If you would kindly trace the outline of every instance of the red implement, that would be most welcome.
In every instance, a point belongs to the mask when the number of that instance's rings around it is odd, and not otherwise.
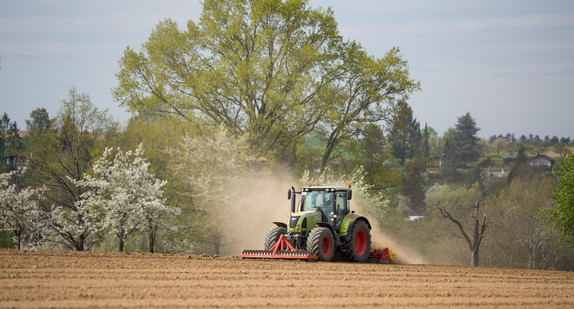
[[[243,258],[268,258],[291,259],[296,259],[317,260],[317,256],[307,251],[299,251],[295,250],[293,246],[286,239],[285,235],[281,234],[278,241],[268,250],[244,250],[242,254],[238,255],[238,257]]]
[[[376,249],[370,252],[369,258],[375,259],[379,259],[378,260],[379,263],[388,264],[395,260],[396,256],[390,249],[386,248],[385,248],[381,250],[380,249]]]

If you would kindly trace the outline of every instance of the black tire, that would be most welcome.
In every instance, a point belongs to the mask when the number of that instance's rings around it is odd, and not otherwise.
[[[286,233],[286,228],[282,227],[274,227],[269,229],[265,237],[264,245],[264,249],[267,250],[271,249],[278,241],[281,235]]]
[[[330,261],[333,257],[335,246],[333,235],[329,229],[325,227],[318,227],[313,228],[309,234],[306,245],[308,251],[317,256],[319,261]]]
[[[359,220],[354,222],[349,235],[350,239],[346,242],[344,246],[344,250],[341,254],[344,260],[351,262],[365,262],[368,260],[371,248],[371,239],[370,230],[366,222],[362,220]]]

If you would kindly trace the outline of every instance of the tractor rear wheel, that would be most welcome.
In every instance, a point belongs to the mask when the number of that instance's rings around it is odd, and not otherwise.
[[[318,260],[323,261],[330,261],[332,258],[334,253],[335,245],[333,236],[331,232],[328,228],[318,226],[311,230],[307,239],[307,250],[318,257]]]
[[[270,250],[278,241],[281,235],[286,233],[286,228],[282,227],[276,227],[278,226],[271,228],[270,228],[267,233],[265,237],[264,248],[266,250]]]
[[[369,257],[371,246],[371,239],[370,230],[366,222],[362,220],[354,222],[352,228],[350,232],[350,238],[345,244],[345,251],[342,252],[342,256],[344,260],[351,262],[366,262]]]

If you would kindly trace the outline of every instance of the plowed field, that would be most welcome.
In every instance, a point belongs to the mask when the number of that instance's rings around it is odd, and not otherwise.
[[[569,272],[479,268],[433,265],[400,265],[332,263],[274,260],[243,260],[231,257],[159,254],[64,252],[0,250],[0,308],[91,307],[146,307],[247,308],[270,307],[293,308],[326,308],[337,307],[360,308],[410,308],[414,307],[433,308],[465,307],[500,308],[574,308],[574,273]]]

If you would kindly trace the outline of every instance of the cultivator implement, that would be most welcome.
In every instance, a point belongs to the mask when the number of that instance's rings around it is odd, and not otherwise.
[[[377,262],[383,264],[388,264],[392,262],[396,259],[396,254],[395,254],[390,250],[392,249],[385,248],[381,250],[380,249],[376,249],[370,252],[369,256],[369,260],[372,262]]]
[[[290,259],[313,260],[311,261],[317,260],[318,256],[306,251],[298,251],[287,241],[286,236],[282,234],[277,242],[268,250],[244,250],[242,254],[238,255],[238,257],[243,258],[252,258],[275,259]]]

